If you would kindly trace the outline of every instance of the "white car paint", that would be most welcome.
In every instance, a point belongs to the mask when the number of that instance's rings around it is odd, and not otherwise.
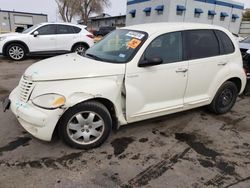
[[[225,29],[220,27],[202,24],[180,23],[156,23],[126,27],[125,29],[143,31],[148,33],[148,38],[132,59],[131,61],[125,64],[117,64],[107,63],[83,57],[76,54],[70,54],[44,60],[29,67],[24,74],[19,85],[10,95],[11,105],[11,109],[23,127],[34,136],[45,141],[50,141],[58,120],[68,108],[86,100],[100,98],[110,101],[114,106],[119,126],[142,120],[185,110],[210,104],[219,88],[223,83],[231,78],[240,78],[242,85],[239,92],[242,93],[245,87],[246,81],[246,76],[243,69],[241,57],[237,42],[231,33]],[[186,61],[145,68],[138,67],[138,63],[142,55],[151,41],[162,34],[177,31],[189,30],[192,29],[213,29],[220,30],[226,33],[234,43],[235,51],[233,54],[196,60]],[[36,106],[31,102],[35,97],[50,93],[56,93],[66,97],[66,102],[63,107],[52,110],[47,110]],[[31,82],[30,97],[27,101],[20,100],[20,93],[23,85]]]
[[[94,42],[93,38],[87,37],[93,35],[86,30],[86,26],[67,23],[42,23],[37,25],[38,26],[25,33],[14,33],[4,34],[0,35],[0,54],[4,54],[7,46],[6,44],[10,44],[14,41],[16,42],[20,42],[24,44],[28,47],[30,53],[53,52],[51,51],[57,52],[55,51],[61,52],[59,51],[69,52],[71,51],[74,44],[79,43],[79,42],[87,44],[89,47],[93,46]],[[33,33],[38,30],[44,26],[48,26],[46,25],[60,25],[73,26],[81,29],[82,30],[78,33],[70,34],[63,34],[43,35],[39,35],[35,37]]]

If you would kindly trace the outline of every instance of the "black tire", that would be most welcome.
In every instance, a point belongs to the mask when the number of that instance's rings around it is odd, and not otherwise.
[[[89,47],[87,45],[83,44],[77,44],[73,46],[72,51],[72,52],[76,52],[80,55],[84,55],[86,51]]]
[[[25,59],[27,51],[25,47],[23,45],[16,43],[12,43],[14,44],[11,44],[7,46],[6,55],[10,58],[15,61],[20,61],[24,59]],[[13,49],[17,49],[19,50],[19,54],[13,54]]]
[[[227,81],[220,87],[215,96],[212,102],[209,106],[209,109],[210,111],[215,113],[216,114],[224,114],[230,111],[235,104],[236,100],[238,96],[238,91],[237,87],[233,82],[229,81]]]
[[[81,149],[86,149],[86,150],[98,147],[104,143],[107,139],[112,129],[112,121],[110,113],[104,105],[100,103],[92,101],[88,102],[86,102],[78,104],[73,107],[69,108],[63,115],[60,120],[58,125],[59,131],[59,135],[66,144],[74,148]],[[86,129],[83,127],[88,126],[90,126],[90,124],[86,122],[88,121],[88,117],[84,117],[86,113],[92,113],[96,114],[93,119],[92,123],[98,123],[93,121],[96,119],[100,119],[101,122],[101,119],[104,125],[97,131],[102,132],[97,140],[95,140],[89,143],[85,143],[85,139],[84,135],[90,134],[92,133],[93,128],[89,127],[89,131],[88,128],[85,133],[85,130],[81,130],[77,127],[78,130],[69,130],[70,128],[69,129],[70,124],[76,126],[80,125],[81,124],[78,119],[77,116],[82,115],[80,116],[84,118],[84,123],[81,127],[80,129]],[[81,135],[78,139],[73,138],[76,134]],[[89,139],[94,139],[92,135],[91,135]],[[76,124],[75,124],[71,122],[76,121]],[[99,129],[94,127],[94,130]]]

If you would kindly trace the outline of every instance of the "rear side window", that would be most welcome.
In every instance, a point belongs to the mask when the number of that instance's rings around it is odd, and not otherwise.
[[[72,27],[71,26],[63,25],[57,25],[57,33],[60,34],[71,34],[75,33]]]
[[[235,48],[231,40],[228,36],[228,35],[221,31],[215,31],[217,36],[218,36],[219,39],[221,44],[221,55],[229,54],[234,53],[235,49]]]
[[[81,28],[73,26],[72,26],[74,33],[80,33],[81,32]]]
[[[192,30],[188,31],[185,31],[185,35],[186,47],[188,57],[190,60],[195,59],[206,58],[220,55],[220,49],[218,40],[213,30]]]

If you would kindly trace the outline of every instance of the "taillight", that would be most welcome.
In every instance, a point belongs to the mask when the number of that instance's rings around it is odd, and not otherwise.
[[[94,38],[94,36],[90,34],[86,35],[86,36],[92,39]]]

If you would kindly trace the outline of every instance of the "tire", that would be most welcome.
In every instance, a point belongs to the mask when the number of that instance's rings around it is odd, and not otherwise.
[[[20,44],[16,43],[12,43],[14,44],[10,44],[7,48],[7,51],[6,52],[7,56],[13,60],[18,61],[19,61],[23,60],[26,56],[26,50],[24,46]]]
[[[67,110],[62,117],[59,122],[59,135],[66,144],[74,148],[81,149],[86,149],[86,150],[98,147],[104,143],[108,137],[112,129],[112,121],[111,116],[109,112],[105,106],[100,103],[96,102],[84,102],[77,105]]]
[[[215,96],[212,102],[209,106],[209,110],[215,113],[216,114],[224,114],[230,111],[235,104],[236,100],[238,96],[238,91],[237,87],[233,82],[229,81],[227,81],[220,87]]]
[[[77,44],[73,47],[72,52],[75,52],[79,54],[80,55],[84,55],[87,49],[88,49],[87,45],[83,44]]]

